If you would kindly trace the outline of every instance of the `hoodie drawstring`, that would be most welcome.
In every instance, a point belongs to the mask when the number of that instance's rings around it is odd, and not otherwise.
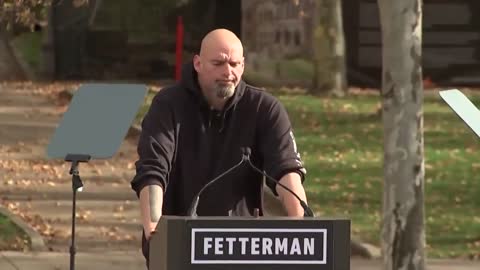
[[[225,126],[226,112],[223,112],[222,114],[220,126],[219,132],[221,133],[223,130]]]
[[[212,116],[212,109],[209,109],[208,124],[208,128],[211,128]]]

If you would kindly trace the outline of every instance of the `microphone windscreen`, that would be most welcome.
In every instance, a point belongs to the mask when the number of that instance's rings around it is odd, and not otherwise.
[[[244,155],[249,156],[251,155],[251,151],[250,147],[242,147],[242,151]]]

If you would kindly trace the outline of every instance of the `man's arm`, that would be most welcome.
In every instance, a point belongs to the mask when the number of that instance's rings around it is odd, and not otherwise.
[[[294,217],[299,217],[304,215],[304,211],[302,207],[296,197],[279,185],[276,185],[276,190],[282,203],[286,210],[288,215]],[[295,172],[292,172],[285,175],[280,179],[280,183],[287,187],[295,193],[307,204],[306,194],[299,174]]]
[[[163,190],[161,186],[157,185],[148,185],[143,188],[140,192],[140,203],[142,222],[145,234],[145,238],[149,239],[152,233],[155,229],[162,214],[163,198]]]
[[[306,203],[306,196],[304,188],[302,184],[305,177],[306,171],[298,151],[290,121],[286,109],[279,101],[273,98],[267,102],[267,106],[263,106],[260,114],[263,118],[258,122],[262,125],[258,128],[260,132],[260,140],[259,144],[264,163],[264,171],[269,175],[276,179],[280,179],[280,183],[286,186],[295,193]],[[275,195],[278,196],[289,216],[303,216],[304,212],[298,200],[293,195],[283,188],[272,181],[265,182]]]
[[[131,183],[132,188],[136,193],[139,198],[142,223],[147,240],[153,230],[154,231],[162,213],[163,199],[163,192],[168,183],[168,175],[172,167],[172,161],[175,150],[175,134],[173,118],[173,113],[168,96],[161,95],[162,91],[153,98],[152,103],[142,122],[142,130],[139,139],[137,149],[139,160],[135,163],[136,169],[136,174]]]

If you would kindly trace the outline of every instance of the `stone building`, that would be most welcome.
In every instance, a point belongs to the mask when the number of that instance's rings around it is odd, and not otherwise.
[[[270,57],[308,56],[312,51],[312,20],[314,8],[314,0],[267,0],[263,1],[253,0],[242,0],[242,38],[248,53],[261,54]]]
[[[259,84],[284,85],[291,83],[298,85],[310,84],[313,74],[313,46],[312,42],[315,5],[315,0],[242,0],[242,41],[245,48],[246,77]]]

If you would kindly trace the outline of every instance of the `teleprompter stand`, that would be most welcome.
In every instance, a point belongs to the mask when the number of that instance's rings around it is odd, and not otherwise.
[[[76,252],[75,241],[75,232],[76,210],[76,197],[77,191],[82,191],[83,187],[83,184],[80,177],[78,169],[78,164],[81,162],[88,162],[92,158],[88,155],[76,155],[68,154],[64,160],[71,162],[71,168],[69,172],[72,176],[72,188],[73,192],[72,201],[72,214],[71,237],[71,245],[69,250],[70,254],[70,269],[74,270],[75,266],[75,256]]]
[[[79,164],[88,162],[92,159],[106,159],[114,155],[124,138],[136,115],[145,97],[147,89],[144,85],[124,84],[84,84],[76,92],[68,109],[65,113],[51,140],[47,150],[48,158],[60,158],[72,163],[68,174],[72,175],[72,224],[70,254],[70,269],[75,270],[75,256],[76,252],[75,239],[76,201],[78,192],[83,190],[83,183],[80,177]]]

